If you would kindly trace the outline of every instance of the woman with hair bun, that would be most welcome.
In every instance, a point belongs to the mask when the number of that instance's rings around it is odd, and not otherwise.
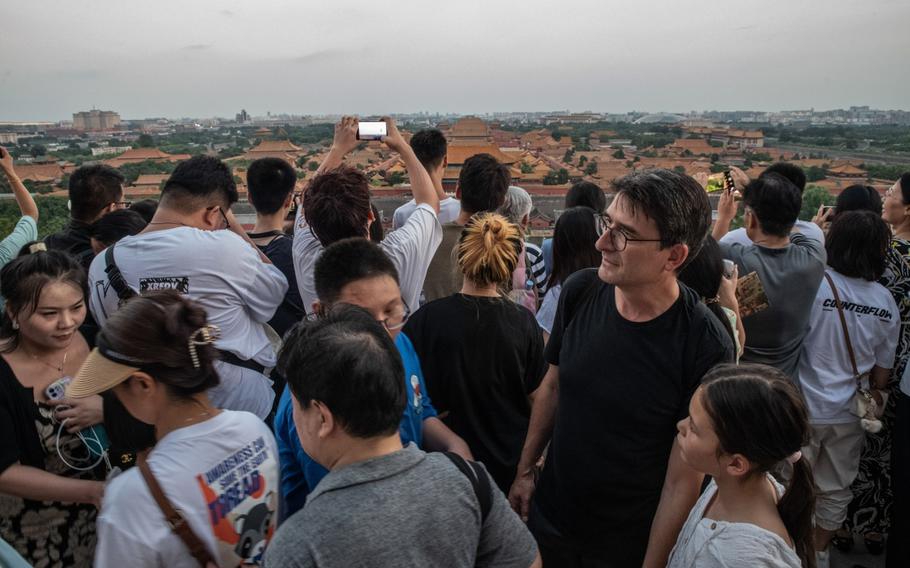
[[[484,464],[499,487],[506,493],[515,475],[515,471],[529,423],[531,408],[529,398],[538,386],[546,370],[543,354],[543,336],[532,313],[508,298],[506,293],[523,246],[520,230],[502,216],[493,212],[473,216],[463,231],[456,249],[457,263],[464,276],[463,286],[459,293],[427,303],[411,317],[404,330],[412,342],[419,356],[431,398],[445,423],[466,441],[476,459]]]
[[[140,457],[139,465],[117,476],[107,487],[97,525],[98,539],[94,566],[220,566],[259,565],[268,540],[274,532],[279,491],[277,453],[274,438],[264,423],[253,413],[215,409],[205,392],[220,383],[213,363],[218,355],[213,344],[220,334],[217,327],[207,323],[205,312],[198,304],[171,290],[131,298],[106,321],[96,340],[97,344],[66,391],[72,399],[111,390],[132,416],[155,427],[156,445],[147,456]]]

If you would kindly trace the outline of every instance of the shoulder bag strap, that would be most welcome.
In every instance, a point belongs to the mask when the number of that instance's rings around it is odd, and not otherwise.
[[[111,286],[117,294],[118,298],[122,302],[138,295],[126,282],[115,260],[114,254],[116,243],[111,245],[106,249],[105,254],[106,272]]]
[[[857,379],[858,383],[860,374],[857,367],[855,356],[851,340],[849,334],[843,310],[842,303],[839,297],[838,291],[831,277],[826,271],[824,274],[833,293],[835,302],[838,312],[845,338],[849,356],[854,375]]]
[[[466,460],[459,455],[452,452],[442,452],[468,479],[471,483],[479,504],[481,515],[481,524],[484,523],[492,507],[492,500],[490,479],[478,464]]]
[[[180,512],[175,509],[164,493],[150,469],[146,460],[146,453],[141,453],[137,465],[152,495],[165,517],[171,529],[184,543],[188,548],[192,556],[204,567],[209,563],[217,565],[204,543],[195,533]]]

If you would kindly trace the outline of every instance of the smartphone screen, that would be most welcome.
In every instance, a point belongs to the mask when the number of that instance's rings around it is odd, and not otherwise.
[[[358,140],[378,140],[387,135],[387,126],[385,122],[379,121],[381,122],[358,122]]]

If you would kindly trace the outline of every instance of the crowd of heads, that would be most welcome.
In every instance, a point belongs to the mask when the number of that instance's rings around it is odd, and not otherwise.
[[[311,314],[285,334],[276,369],[292,395],[294,424],[304,451],[322,465],[338,459],[336,440],[396,437],[408,399],[404,363],[395,339],[416,307],[403,301],[398,265],[384,250],[380,214],[371,200],[369,179],[359,170],[345,165],[318,171],[298,197],[296,170],[283,159],[263,158],[248,167],[249,200],[259,216],[287,216],[299,197],[298,227],[311,231],[322,247],[311,273],[318,301],[303,308]],[[660,292],[681,282],[696,295],[734,343],[738,328],[718,301],[727,271],[722,245],[711,236],[712,212],[707,193],[693,177],[672,170],[638,170],[612,182],[612,202],[596,184],[582,180],[570,187],[554,229],[546,289],[556,289],[582,271],[596,268],[600,280],[622,291]],[[798,456],[812,436],[805,399],[786,374],[765,364],[717,364],[704,375],[689,404],[689,416],[678,423],[678,442],[683,460],[695,470],[719,478],[751,479],[774,472],[784,461],[792,464],[788,487],[776,508],[804,564],[814,565],[812,526],[814,486],[812,467]],[[127,415],[151,425],[165,403],[191,403],[221,383],[215,363],[224,356],[215,346],[219,334],[201,304],[174,291],[145,293],[122,303],[93,339],[100,356],[90,357],[80,373],[98,378],[111,393],[103,401],[116,441],[146,447],[154,443],[154,431],[124,419]],[[164,213],[195,219],[195,226],[210,230],[223,230],[239,194],[229,166],[214,157],[196,156],[178,164],[164,185],[159,204],[150,200],[129,204],[123,200],[123,175],[108,166],[82,166],[68,180],[73,220],[86,224],[95,255],[124,238],[139,234]],[[517,267],[526,260],[527,228],[534,204],[530,193],[512,183],[508,167],[486,153],[469,157],[460,169],[456,192],[465,221],[452,256],[467,285],[508,296]],[[65,344],[86,318],[87,272],[69,253],[33,246],[0,270],[0,292],[5,301],[0,328],[5,353],[16,349],[22,336],[50,348]],[[876,282],[885,274],[894,224],[910,215],[910,174],[905,174],[883,201],[875,187],[858,183],[840,193],[824,239],[827,266],[846,277]],[[739,189],[748,238],[786,238],[795,230],[807,177],[796,165],[779,162]],[[446,138],[436,129],[416,132],[409,145],[430,176],[439,176],[448,164]]]

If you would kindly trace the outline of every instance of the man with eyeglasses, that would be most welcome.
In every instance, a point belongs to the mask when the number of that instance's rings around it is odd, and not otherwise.
[[[239,198],[231,172],[226,164],[211,156],[197,156],[180,163],[168,179],[162,191],[160,203],[152,219],[141,233],[123,238],[95,258],[89,271],[89,306],[100,325],[130,296],[151,290],[174,289],[199,302],[206,311],[209,322],[221,328],[221,338],[215,343],[222,356],[216,364],[222,383],[208,393],[213,403],[220,408],[250,411],[264,420],[272,413],[275,397],[270,374],[277,360],[273,339],[277,342],[277,335],[267,326],[283,299],[288,287],[287,279],[251,241],[229,209]]]
[[[71,219],[63,229],[45,238],[44,242],[49,250],[61,250],[70,254],[88,270],[94,256],[89,231],[91,224],[111,211],[128,207],[130,202],[123,201],[123,185],[125,178],[120,172],[110,166],[100,165],[81,166],[69,177],[68,188],[70,213]]]
[[[596,246],[603,256],[600,267],[576,272],[564,283],[546,353],[549,368],[534,400],[529,430],[509,498],[514,508],[525,519],[537,539],[545,566],[664,567],[681,527],[698,496],[703,476],[684,464],[676,440],[676,422],[688,414],[688,403],[705,372],[717,363],[733,361],[733,345],[724,328],[693,291],[677,281],[677,273],[698,253],[710,224],[711,212],[706,193],[693,178],[673,171],[656,169],[633,173],[614,182],[615,197],[605,214]],[[549,444],[542,472],[536,466]]]
[[[451,451],[473,460],[470,450],[464,441],[440,421],[428,395],[418,357],[410,340],[401,330],[412,313],[402,297],[395,266],[379,245],[363,238],[355,237],[335,242],[323,251],[314,266],[314,284],[318,299],[312,306],[311,318],[322,317],[338,304],[356,305],[366,310],[383,325],[393,339],[404,364],[404,378],[407,402],[399,429],[403,445],[411,442],[428,451]],[[288,516],[302,508],[309,493],[328,472],[303,452],[294,424],[290,392],[286,387],[280,398],[273,425],[279,448],[282,494],[284,500],[283,515]]]

